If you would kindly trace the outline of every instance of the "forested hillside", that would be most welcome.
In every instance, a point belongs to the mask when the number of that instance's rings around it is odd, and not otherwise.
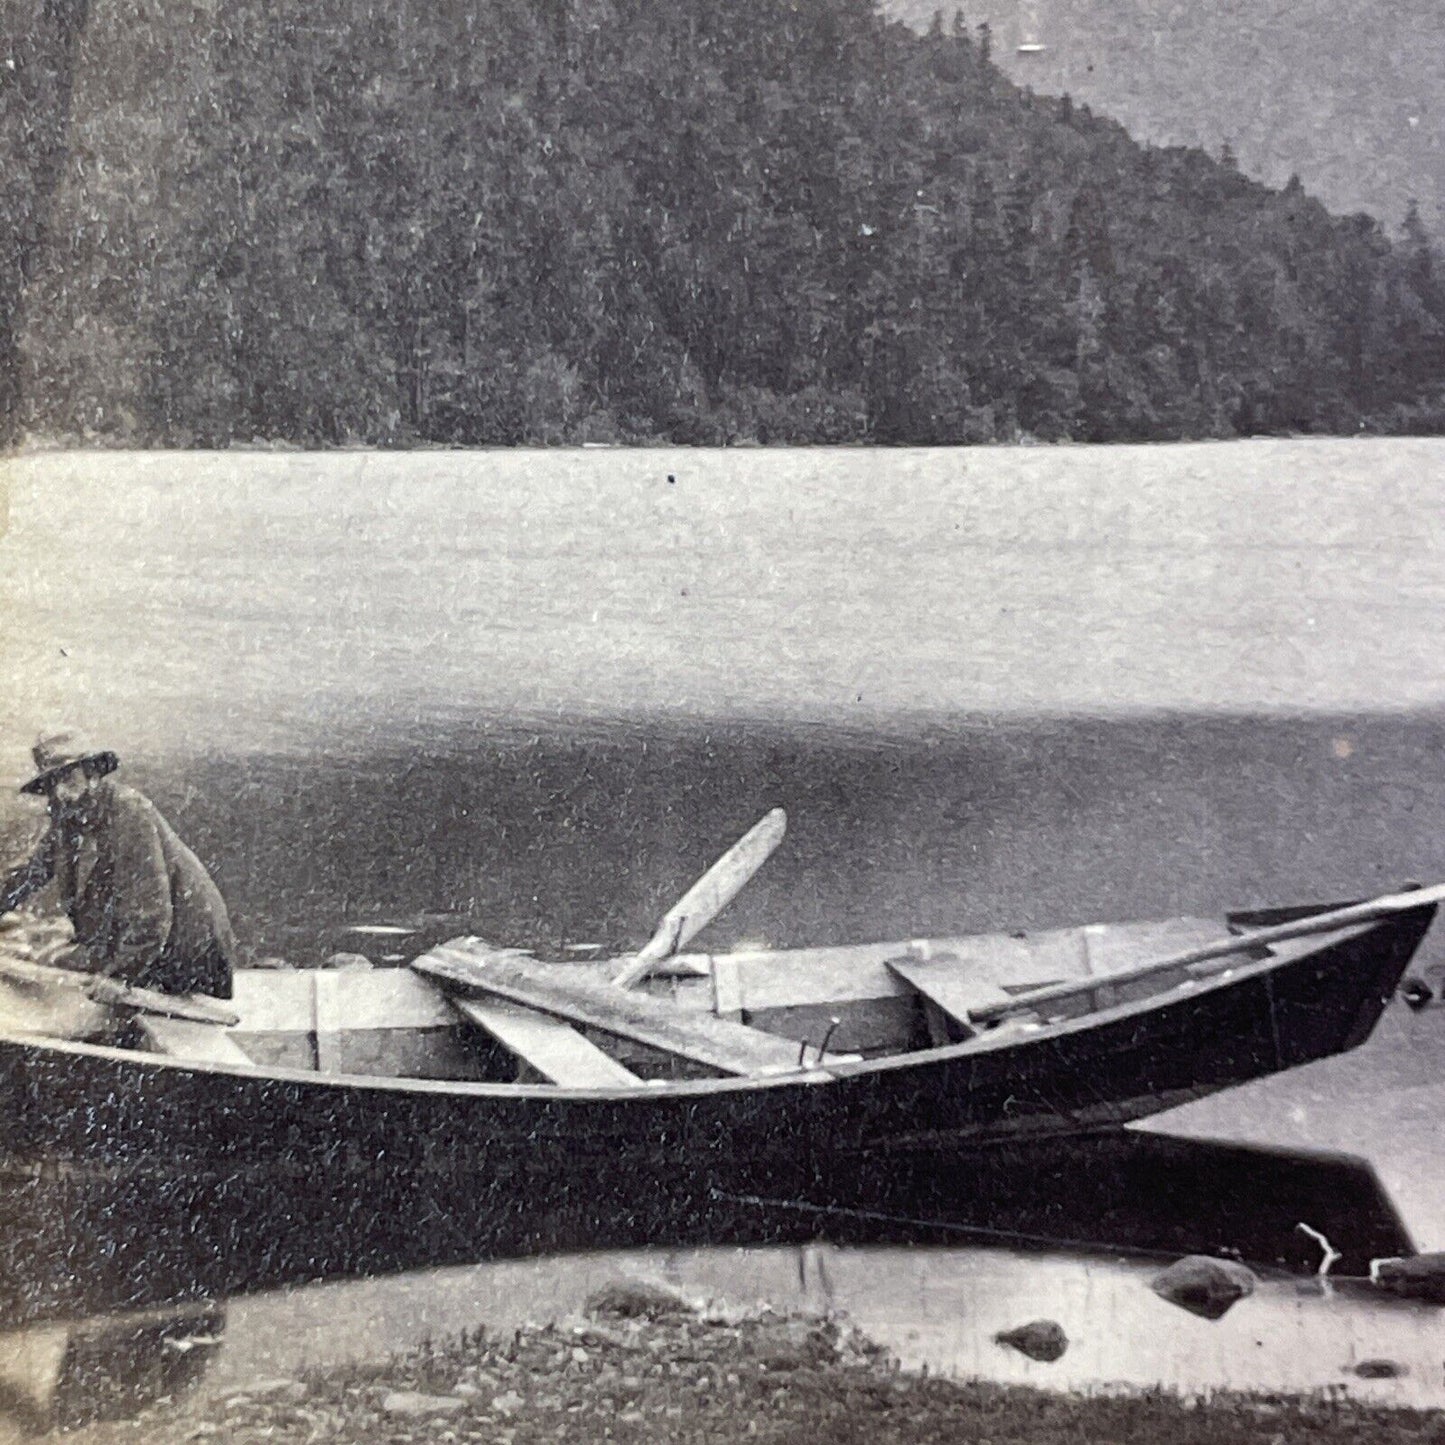
[[[136,444],[217,445],[240,441],[500,444],[621,440],[938,443],[1020,438],[1118,440],[1274,432],[1438,429],[1445,417],[1445,294],[1422,226],[1392,244],[1367,217],[1334,218],[1296,184],[1273,193],[1199,151],[1141,148],[1112,122],[1017,89],[992,63],[985,35],[942,23],[925,36],[884,21],[862,0],[196,0],[95,0],[75,59],[68,162],[26,256],[20,424],[34,435]]]

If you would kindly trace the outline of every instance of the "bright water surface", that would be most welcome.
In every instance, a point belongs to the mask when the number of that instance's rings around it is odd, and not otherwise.
[[[503,721],[648,714],[768,717],[869,729],[917,714],[1158,707],[1367,709],[1436,706],[1445,695],[1435,658],[1445,616],[1445,441],[1320,441],[1159,446],[937,450],[621,451],[373,454],[39,454],[9,464],[11,533],[4,545],[4,673],[18,684],[2,701],[7,765],[33,722],[58,713],[101,725],[119,747],[312,746],[319,729],[359,730],[458,710]]]

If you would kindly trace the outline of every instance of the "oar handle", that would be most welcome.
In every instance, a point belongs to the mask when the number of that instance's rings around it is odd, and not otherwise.
[[[1433,887],[1397,893],[1245,933],[1233,938],[1197,947],[1167,958],[1121,971],[1063,983],[1021,994],[1004,1002],[969,1011],[972,1022],[990,1023],[1017,1013],[1032,1012],[1041,1005],[1086,993],[1101,987],[1112,987],[1229,956],[1257,947],[1351,927],[1402,912],[1436,906],[1445,900],[1445,883]]]
[[[117,1009],[232,1028],[240,1022],[240,1016],[222,1005],[190,995],[173,995],[140,986],[126,984],[116,979],[101,975],[88,975],[82,989],[92,1001]]]
[[[221,1004],[190,995],[169,995],[159,991],[126,984],[104,975],[0,957],[0,976],[28,986],[56,985],[75,989],[83,993],[93,1002],[102,1006],[229,1027],[240,1023],[239,1015]]]

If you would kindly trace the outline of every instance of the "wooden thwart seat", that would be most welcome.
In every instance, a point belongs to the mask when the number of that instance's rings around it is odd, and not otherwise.
[[[921,996],[927,1010],[930,1035],[934,1045],[950,1042],[949,1022],[963,1030],[965,1037],[978,1033],[981,1027],[972,1018],[973,1011],[1012,1001],[1012,996],[994,983],[974,977],[954,959],[925,960],[899,959],[888,962],[888,969]]]
[[[558,1085],[581,1088],[608,1088],[638,1086],[642,1080],[598,1047],[570,1025],[532,1009],[497,1001],[483,1001],[453,996],[449,1001],[462,1017],[486,1032],[547,1080]]]
[[[158,1053],[195,1062],[251,1066],[254,1062],[233,1040],[222,1026],[164,1017],[143,1015],[137,1017],[137,1022],[152,1049]]]
[[[586,967],[548,964],[478,945],[452,943],[437,948],[415,960],[411,967],[452,993],[507,1001],[645,1045],[730,1075],[745,1076],[795,1070],[799,1068],[798,1044],[741,1024],[706,1014],[682,1012],[664,1000],[618,987]]]

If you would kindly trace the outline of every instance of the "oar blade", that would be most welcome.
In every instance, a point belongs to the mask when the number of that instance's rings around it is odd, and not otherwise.
[[[781,808],[774,808],[713,864],[664,916],[651,939],[614,978],[615,983],[625,988],[645,978],[657,964],[683,947],[729,904],[782,842],[786,829],[786,812]]]

